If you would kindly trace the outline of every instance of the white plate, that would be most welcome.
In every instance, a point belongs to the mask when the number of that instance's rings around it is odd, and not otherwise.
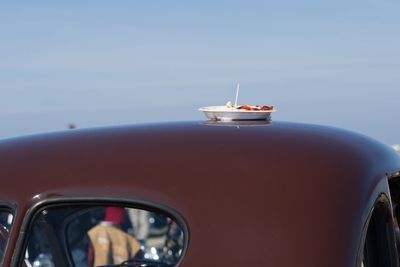
[[[240,110],[227,108],[226,106],[211,106],[207,107],[202,107],[198,109],[206,115],[206,117],[212,120],[230,121],[235,120],[270,120],[272,112],[276,112],[276,109],[265,111],[256,111]]]

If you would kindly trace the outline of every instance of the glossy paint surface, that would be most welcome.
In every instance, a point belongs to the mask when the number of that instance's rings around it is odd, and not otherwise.
[[[187,222],[190,234],[190,241],[187,254],[181,266],[355,266],[366,212],[376,186],[384,180],[386,174],[400,169],[400,159],[391,149],[368,137],[335,128],[283,122],[274,122],[270,124],[246,125],[223,123],[186,122],[142,125],[86,130],[75,130],[59,133],[5,140],[0,143],[0,178],[3,184],[0,197],[1,201],[14,203],[17,207],[17,214],[5,263],[10,262],[12,252],[24,214],[34,203],[53,197],[121,197],[165,205],[177,211]]]

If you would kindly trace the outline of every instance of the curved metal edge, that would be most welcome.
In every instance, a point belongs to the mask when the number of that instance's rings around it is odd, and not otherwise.
[[[190,232],[188,224],[182,215],[176,210],[161,204],[137,199],[112,197],[67,197],[56,197],[38,202],[27,211],[21,227],[18,239],[16,243],[14,253],[12,257],[10,267],[16,267],[20,266],[23,259],[24,251],[27,245],[29,235],[29,231],[35,218],[43,209],[57,207],[61,207],[69,204],[82,205],[90,205],[99,206],[103,204],[128,207],[131,208],[145,209],[149,211],[158,212],[166,215],[176,221],[181,228],[184,234],[184,245],[182,251],[181,257],[175,266],[178,267],[185,258],[189,246],[190,238],[189,239]]]

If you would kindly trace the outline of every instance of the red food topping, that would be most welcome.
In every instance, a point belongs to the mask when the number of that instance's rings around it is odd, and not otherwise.
[[[273,106],[256,106],[246,105],[242,105],[244,106],[240,106],[236,109],[242,110],[255,111],[266,111],[273,110]]]

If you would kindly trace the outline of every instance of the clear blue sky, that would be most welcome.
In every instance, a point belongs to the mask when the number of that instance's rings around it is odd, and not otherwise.
[[[275,105],[280,111],[273,116],[274,120],[295,121],[338,126],[367,134],[388,144],[400,143],[399,109],[400,95],[400,2],[396,0],[332,1],[317,0],[244,1],[95,1],[25,1],[0,3],[0,138],[65,129],[68,123],[73,122],[79,127],[86,127],[144,122],[179,120],[203,120],[203,115],[196,110],[201,106],[224,104],[234,98],[236,82],[241,82],[240,103]]]

